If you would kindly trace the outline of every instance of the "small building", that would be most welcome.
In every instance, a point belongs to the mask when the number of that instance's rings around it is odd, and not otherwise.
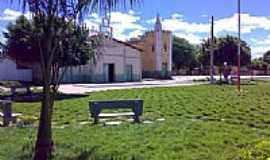
[[[112,38],[104,38],[103,43],[99,49],[97,49],[101,52],[97,55],[96,64],[92,61],[85,65],[69,67],[64,75],[63,82],[66,83],[90,83],[88,82],[97,83],[117,82],[136,81],[140,81],[142,78],[142,69],[141,58],[143,50],[137,47],[125,42]]]
[[[142,37],[130,40],[129,43],[136,46],[140,48],[145,51],[142,54],[143,77],[146,78],[168,78],[171,76],[172,66],[172,50],[173,36],[171,31],[168,31],[162,30],[162,26],[161,21],[159,15],[158,15],[156,19],[155,30],[153,31],[146,32]]]

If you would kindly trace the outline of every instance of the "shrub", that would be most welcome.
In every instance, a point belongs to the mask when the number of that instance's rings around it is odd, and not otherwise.
[[[240,155],[240,160],[270,160],[270,141],[262,141],[254,145],[252,145],[246,148],[241,150]]]

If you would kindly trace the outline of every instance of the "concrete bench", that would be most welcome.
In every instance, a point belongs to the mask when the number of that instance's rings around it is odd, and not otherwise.
[[[234,76],[236,75],[230,77],[230,83],[234,85],[238,83],[238,76]],[[247,79],[240,79],[240,83],[241,85],[245,85],[250,84],[251,80]]]
[[[23,114],[17,113],[12,113],[12,101],[8,100],[0,100],[0,110],[1,108],[2,112],[0,112],[0,117],[4,118],[3,119],[3,125],[4,127],[9,126],[9,125],[11,122],[15,123],[17,119],[17,117],[21,116]]]
[[[25,89],[26,90],[26,94],[31,94],[32,93],[29,85],[23,85],[19,86],[14,86],[10,87],[10,88],[12,95],[16,95],[17,93],[17,89],[21,89],[19,90]]]
[[[134,118],[134,122],[138,123],[140,122],[139,115],[140,117],[143,113],[143,100],[113,100],[111,101],[90,101],[89,103],[89,107],[91,116],[94,120],[94,124],[97,124],[99,120],[99,118],[104,117],[102,118],[107,117],[124,116],[131,116]],[[115,113],[101,113],[103,109],[131,109],[132,111],[133,112]]]
[[[12,107],[11,109],[12,102],[8,100],[0,100],[0,108],[3,112],[2,114],[0,111],[0,117],[3,117],[3,126],[7,126],[11,123],[9,122],[12,122]]]

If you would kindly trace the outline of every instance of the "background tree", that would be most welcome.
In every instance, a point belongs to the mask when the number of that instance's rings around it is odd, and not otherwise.
[[[216,49],[214,53],[214,65],[219,66],[223,66],[224,62],[227,62],[228,65],[231,65],[236,66],[238,57],[237,53],[238,47],[238,38],[231,36],[227,35],[226,37],[219,38],[215,38],[215,45]],[[241,40],[241,65],[244,66],[249,65],[251,62],[251,50],[250,48],[245,41]],[[199,59],[202,64],[206,66],[210,65],[209,59],[210,61],[210,51],[209,53],[210,45],[210,40],[208,39],[203,41],[202,46],[202,52]]]
[[[53,110],[55,96],[58,89],[59,76],[52,71],[55,71],[54,64],[60,56],[57,56],[60,47],[61,55],[64,55],[63,44],[73,39],[68,36],[65,36],[68,31],[68,26],[65,22],[75,23],[73,24],[83,25],[82,21],[87,14],[91,12],[102,11],[106,10],[110,12],[113,9],[117,9],[117,6],[122,5],[127,6],[126,4],[134,5],[132,4],[138,0],[126,0],[122,1],[112,0],[16,0],[8,0],[12,3],[19,2],[22,4],[23,10],[29,10],[32,15],[35,30],[33,38],[38,47],[40,56],[39,57],[43,80],[42,84],[43,88],[43,98],[41,108],[39,125],[35,150],[35,155],[34,159],[41,160],[45,160],[49,158],[51,154],[53,146],[52,131],[51,125]]]
[[[266,70],[267,68],[267,64],[264,60],[263,58],[255,58],[257,59],[253,59],[250,66],[252,69],[259,70]]]
[[[199,52],[197,47],[196,46],[191,44],[186,40],[184,38],[174,37],[173,44],[173,64],[174,66],[177,70],[182,69],[189,69],[189,71],[198,66],[199,66],[197,59],[197,56]]]
[[[20,16],[14,23],[9,24],[7,28],[7,32],[3,32],[6,43],[2,44],[2,48],[6,55],[13,59],[18,64],[25,67],[31,67],[35,64],[40,64],[40,58],[39,47],[34,37],[37,28],[35,28],[34,21],[26,19],[24,16]],[[55,58],[53,62],[53,66],[57,71],[61,67],[69,66],[82,65],[86,64],[89,59],[95,57],[95,50],[98,46],[98,37],[89,37],[89,31],[87,28],[79,26],[69,22],[65,22],[67,27],[64,37],[67,37],[67,39],[63,41],[62,45],[55,49],[56,54]]]
[[[267,51],[263,56],[263,61],[269,64],[270,64],[270,51]]]

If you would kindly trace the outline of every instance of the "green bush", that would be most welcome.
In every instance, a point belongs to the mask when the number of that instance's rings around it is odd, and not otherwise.
[[[240,159],[243,160],[270,160],[270,141],[263,141],[258,143],[254,145],[253,145],[241,150],[241,154]]]

